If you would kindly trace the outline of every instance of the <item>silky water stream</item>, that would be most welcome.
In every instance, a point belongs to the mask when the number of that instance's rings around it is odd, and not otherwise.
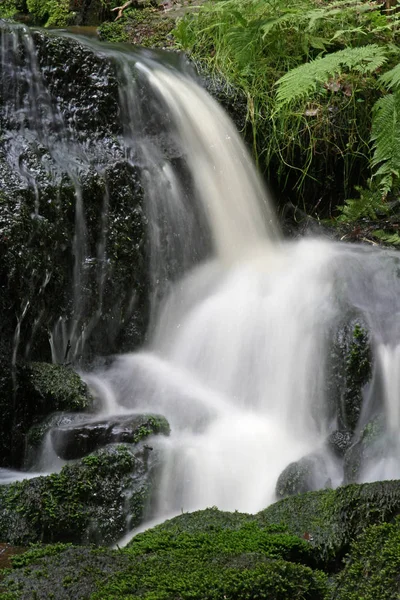
[[[366,462],[359,479],[363,481],[400,477],[400,451],[398,439],[400,428],[400,255],[392,250],[330,242],[322,239],[284,240],[279,232],[269,198],[234,127],[220,106],[200,87],[191,74],[157,61],[155,55],[85,41],[91,52],[113,63],[118,73],[119,108],[125,157],[140,165],[145,191],[149,246],[150,321],[146,344],[141,351],[116,356],[108,367],[89,373],[87,380],[102,401],[102,416],[152,412],[164,415],[171,425],[171,436],[151,440],[163,457],[151,518],[161,520],[164,516],[216,505],[219,509],[256,512],[274,501],[277,478],[289,463],[316,452],[324,458],[324,472],[316,476],[315,487],[338,486],[343,480],[343,464],[326,447],[327,436],[338,428],[338,417],[331,411],[327,387],[332,341],[338,329],[351,318],[361,318],[369,330],[373,355],[373,379],[364,393],[364,401],[357,427],[359,433],[379,411],[385,423],[380,457]],[[71,340],[73,358],[81,351],[102,310],[100,301],[83,336],[80,324],[86,245],[86,228],[80,178],[81,164],[95,164],[100,175],[104,167],[90,144],[83,142],[52,104],[35,53],[33,39],[25,28],[16,28],[3,35],[3,69],[18,68],[11,60],[21,43],[30,57],[32,105],[20,105],[13,118],[20,119],[20,129],[39,136],[53,158],[53,169],[66,172],[75,187],[76,209],[74,286],[71,294],[73,309],[70,322],[59,322],[51,337],[54,360],[61,360],[66,339]],[[33,176],[14,164],[33,189],[36,185]],[[149,130],[159,120],[163,143]],[[106,246],[103,237],[98,244],[100,256]],[[99,298],[105,284],[98,276]],[[13,143],[13,155],[18,156],[17,144]],[[51,451],[46,467],[51,469]],[[40,213],[40,192],[36,210]],[[13,475],[4,473],[5,482]]]

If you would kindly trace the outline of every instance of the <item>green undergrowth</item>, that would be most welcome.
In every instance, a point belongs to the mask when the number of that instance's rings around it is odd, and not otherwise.
[[[141,598],[148,600],[352,600],[394,599],[398,597],[399,541],[400,482],[389,481],[308,493],[282,500],[255,515],[222,512],[215,508],[180,515],[138,535],[123,549],[112,550],[99,547],[75,547],[70,545],[34,546],[26,553],[13,558],[13,568],[5,572],[0,597],[5,600],[21,600],[27,598],[40,598],[108,600]]]
[[[323,3],[313,0],[290,0],[284,3],[273,0],[211,0],[196,13],[188,15],[178,23],[175,32],[177,43],[197,60],[204,62],[215,75],[223,75],[227,81],[245,91],[254,153],[261,169],[279,180],[279,187],[296,193],[297,203],[302,203],[306,209],[327,216],[338,203],[356,196],[355,185],[366,188],[372,175],[381,202],[396,189],[400,164],[399,128],[397,110],[399,15],[393,12],[385,12],[380,5],[352,0],[342,0]]]
[[[151,6],[145,6],[141,8],[131,8],[124,11],[121,18],[116,21],[111,22],[107,21],[101,24],[99,28],[99,35],[100,39],[112,42],[127,42],[145,47],[158,48],[165,48],[174,45],[174,40],[171,33],[175,24],[174,18],[170,17]]]
[[[323,490],[302,494],[281,500],[267,508],[258,515],[262,522],[270,524],[275,523],[284,523],[292,534],[303,536],[312,537],[314,547],[318,550],[319,559],[324,568],[330,570],[338,570],[344,556],[349,549],[351,542],[359,536],[367,526],[392,520],[400,511],[400,483],[396,481],[384,481],[367,484],[353,484],[337,488],[336,490]]]
[[[4,585],[8,592],[16,593],[15,598],[23,598],[27,591],[36,592],[39,597],[47,597],[44,591],[61,587],[54,580],[65,582],[64,591],[57,590],[57,598],[86,598],[108,600],[119,598],[144,598],[148,600],[176,599],[185,600],[255,599],[282,600],[324,600],[326,592],[326,575],[314,568],[314,550],[308,542],[288,533],[283,526],[259,526],[254,517],[237,513],[223,513],[214,508],[176,518],[137,536],[126,549],[112,552],[104,549],[75,548],[59,545],[46,548],[35,547],[29,552],[12,560],[14,569],[8,573]],[[109,560],[114,555],[114,565],[108,562],[106,577],[96,572],[100,562]],[[71,563],[76,564],[75,576],[69,586],[65,576],[72,572]],[[83,596],[76,586],[78,576],[87,595]]]
[[[398,517],[393,524],[386,523],[370,527],[352,544],[350,552],[346,559],[345,568],[337,577],[331,595],[332,600],[392,600],[400,598],[400,584],[399,580],[400,566],[400,522]]]

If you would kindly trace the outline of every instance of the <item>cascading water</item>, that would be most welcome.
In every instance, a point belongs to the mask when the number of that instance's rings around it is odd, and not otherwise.
[[[118,74],[118,92],[122,129],[120,136],[127,161],[140,166],[145,189],[150,259],[151,312],[148,344],[142,352],[121,355],[105,370],[89,374],[88,381],[103,400],[102,415],[149,412],[164,414],[171,426],[171,437],[153,440],[163,457],[151,518],[214,505],[229,510],[257,511],[273,501],[277,478],[288,464],[305,456],[318,455],[324,466],[315,476],[314,487],[335,486],[343,482],[343,464],[326,446],[327,435],[339,428],[338,416],[332,408],[327,383],[332,342],[339,326],[354,317],[361,317],[369,329],[374,356],[374,376],[366,393],[355,436],[379,413],[385,416],[378,454],[365,463],[360,480],[400,477],[400,462],[397,439],[400,423],[398,394],[399,368],[400,259],[394,251],[309,239],[284,243],[274,221],[270,201],[232,124],[218,105],[189,76],[155,61],[154,56],[100,45],[85,41],[93,54],[113,63]],[[35,91],[44,100],[32,117],[36,133],[44,113],[47,122],[55,125],[48,137],[44,127],[39,142],[46,145],[58,169],[67,173],[75,188],[75,215],[73,308],[71,322],[60,323],[69,330],[57,342],[57,328],[52,332],[53,355],[63,354],[66,336],[73,343],[72,357],[84,346],[84,339],[99,322],[107,270],[107,218],[110,192],[105,185],[101,234],[97,244],[98,304],[79,337],[78,330],[82,320],[82,288],[87,260],[85,210],[78,170],[72,165],[94,166],[103,177],[105,167],[47,99],[41,73],[32,57]],[[3,56],[15,55],[21,34],[30,57],[35,52],[26,29],[17,29],[2,40]],[[37,218],[41,213],[41,197],[34,177],[21,167],[20,173],[37,194]],[[66,131],[61,148],[53,140],[54,131]],[[20,132],[25,129],[26,112],[22,107]]]

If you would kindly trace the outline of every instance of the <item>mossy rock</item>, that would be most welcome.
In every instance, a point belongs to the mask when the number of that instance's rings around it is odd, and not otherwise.
[[[34,424],[38,424],[50,414],[58,411],[75,412],[91,411],[93,400],[86,385],[73,369],[65,366],[46,363],[21,363],[13,369],[9,366],[8,379],[8,387],[2,387],[0,395],[0,424],[1,466],[21,467],[24,455],[26,441],[25,436]]]
[[[11,134],[0,138],[0,219],[2,226],[0,245],[0,307],[4,321],[0,331],[7,339],[16,341],[8,353],[9,364],[14,352],[18,359],[65,362],[69,337],[72,348],[68,355],[68,361],[88,360],[98,354],[107,355],[133,349],[143,342],[147,322],[148,292],[146,218],[142,210],[143,194],[140,168],[127,159],[122,136],[122,124],[119,113],[118,67],[112,61],[71,39],[33,30],[31,42],[36,52],[39,87],[44,92],[36,100],[21,72],[29,71],[31,59],[23,42],[12,52],[12,39],[17,39],[22,30],[5,24],[2,35],[7,39],[9,71],[3,73],[5,90],[19,90],[0,97],[0,118],[5,129]],[[52,151],[49,132],[45,133],[48,122],[39,123],[29,114],[26,119],[30,126],[22,130],[16,117],[15,94],[22,98],[25,107],[37,105],[38,114],[44,112],[41,102],[52,106],[55,120],[61,118],[57,140],[60,153]],[[77,270],[75,245],[79,237],[84,250],[79,275]],[[79,235],[75,226],[78,196],[82,203],[82,230]],[[83,158],[80,149],[89,145],[96,153],[96,168],[92,157]],[[20,152],[21,169],[16,169],[11,158]]]
[[[130,528],[134,527],[140,522],[151,491],[150,473],[153,460],[152,452],[148,449],[142,448],[135,451],[129,446],[118,445],[107,447],[87,456],[78,462],[64,466],[60,473],[35,478],[6,485],[0,487],[0,539],[15,544],[23,544],[40,541],[46,542],[59,541],[73,542],[79,544],[91,542],[111,544],[117,541],[127,530],[128,516]]]
[[[372,419],[362,430],[358,439],[346,452],[344,458],[344,483],[351,483],[359,481],[362,476],[364,470],[369,466],[377,463],[386,457],[390,449],[390,441],[386,429],[383,415],[378,415]]]
[[[327,393],[329,404],[330,415],[336,419],[338,430],[354,432],[361,413],[364,389],[371,379],[373,366],[369,332],[366,324],[362,318],[357,316],[350,319],[336,332],[329,359],[327,382]]]
[[[393,600],[400,597],[400,584],[399,580],[400,566],[400,521],[397,517],[393,523],[386,523],[369,527],[352,543],[349,554],[346,558],[345,567],[336,578],[329,597],[332,600]]]
[[[376,524],[390,521],[400,512],[400,481],[385,481],[365,484],[356,484],[340,487],[334,490],[322,490],[282,499],[256,515],[264,523],[285,524],[291,533],[304,537],[312,539],[312,543],[318,551],[320,563],[324,569],[338,569],[344,556],[349,549],[350,543],[360,535],[368,525]]]
[[[17,598],[24,598],[34,590],[39,597],[45,597],[49,590],[57,590],[57,598],[88,598],[106,600],[121,598],[143,598],[154,600],[219,600],[225,597],[234,600],[256,599],[281,600],[324,600],[326,592],[326,575],[308,566],[313,563],[313,549],[308,542],[288,534],[283,527],[272,526],[260,527],[253,516],[236,513],[224,513],[214,508],[187,515],[182,515],[135,537],[126,549],[117,551],[53,547],[36,549],[12,561],[15,568],[2,583],[9,592],[15,591]],[[98,567],[104,563],[104,577]],[[59,581],[66,581],[63,590]],[[82,589],[78,588],[78,581],[82,582]]]
[[[285,497],[319,489],[322,487],[328,488],[333,486],[329,476],[329,472],[326,460],[323,454],[316,453],[304,457],[297,461],[289,464],[284,470],[279,477],[276,486],[276,497],[280,499]]]

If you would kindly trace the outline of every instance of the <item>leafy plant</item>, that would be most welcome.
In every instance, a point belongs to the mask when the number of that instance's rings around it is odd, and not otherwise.
[[[211,0],[201,8],[197,14],[187,16],[179,22],[175,30],[176,41],[195,57],[204,60],[210,70],[244,91],[248,101],[248,120],[254,154],[261,169],[279,182],[279,187],[295,191],[297,204],[302,201],[308,210],[314,203],[334,205],[354,196],[354,186],[366,186],[370,173],[371,146],[370,141],[372,108],[388,87],[400,79],[400,71],[393,69],[397,55],[399,17],[398,13],[384,14],[374,4],[354,0],[320,3],[315,0],[290,0],[283,5],[277,0]],[[382,141],[378,122],[376,144],[373,149],[379,170],[384,163],[385,177],[396,176],[395,152],[382,161],[377,153]],[[384,80],[386,70],[392,73],[390,82]]]
[[[371,45],[353,48],[347,48],[306,63],[296,68],[291,70],[277,81],[277,111],[281,106],[307,96],[317,90],[318,84],[327,83],[331,77],[340,75],[344,70],[352,70],[364,74],[374,72],[387,61],[386,49],[375,44]]]

